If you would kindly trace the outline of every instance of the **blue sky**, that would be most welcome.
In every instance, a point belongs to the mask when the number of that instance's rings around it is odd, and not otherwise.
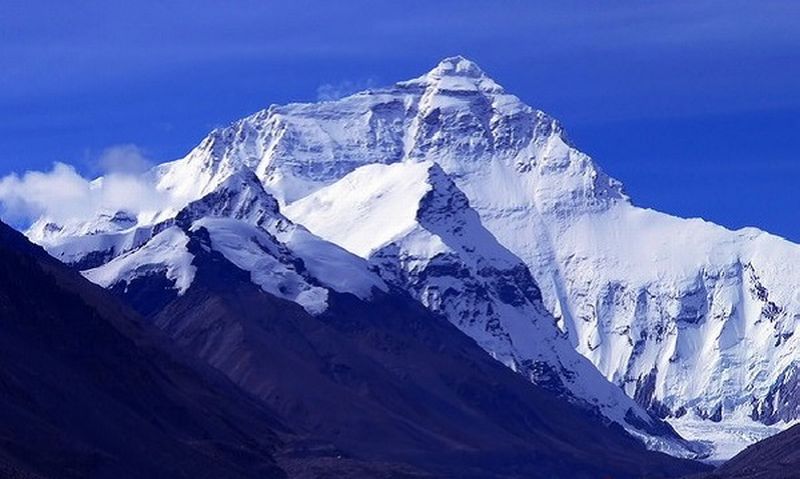
[[[574,142],[612,175],[622,180],[635,203],[683,216],[700,216],[733,228],[755,225],[799,242],[800,128],[800,3],[765,1],[620,2],[444,1],[249,2],[235,1],[48,2],[3,0],[0,25],[0,175],[32,169],[49,169],[55,160],[72,164],[86,175],[96,174],[102,152],[113,145],[136,145],[154,163],[181,157],[211,129],[274,103],[302,101],[418,76],[447,56],[461,54],[476,61],[489,75],[528,103],[561,119]]]

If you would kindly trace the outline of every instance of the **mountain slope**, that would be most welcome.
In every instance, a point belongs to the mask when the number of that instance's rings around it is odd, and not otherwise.
[[[150,329],[103,291],[79,277],[0,222],[0,404],[0,470],[5,477],[67,478],[206,477],[285,477],[273,458],[288,430],[277,421],[276,416],[240,392],[219,375],[166,351],[160,335],[150,334]]]
[[[612,426],[538,388],[495,361],[445,321],[432,316],[412,300],[396,292],[389,294],[377,290],[369,300],[329,290],[325,312],[312,317],[305,309],[254,286],[249,272],[237,267],[213,248],[212,235],[198,228],[189,243],[198,269],[196,279],[188,290],[152,317],[154,321],[179,343],[221,371],[282,415],[293,427],[334,443],[346,455],[370,460],[406,463],[445,477],[510,477],[541,474],[550,477],[591,477],[605,473],[621,477],[637,477],[643,474],[673,476],[702,466],[647,452],[620,428]]]

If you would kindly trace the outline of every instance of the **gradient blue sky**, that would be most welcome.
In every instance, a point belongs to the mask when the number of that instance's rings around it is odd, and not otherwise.
[[[98,154],[110,145],[135,144],[155,163],[181,157],[211,129],[271,104],[306,100],[418,76],[447,56],[461,54],[474,60],[508,90],[562,120],[574,142],[611,174],[624,182],[635,203],[683,216],[700,216],[733,228],[754,225],[800,242],[798,179],[800,175],[800,2],[752,1],[631,2],[433,1],[250,2],[246,1],[83,1],[79,2],[2,0],[0,23],[0,174],[48,168],[55,160],[73,164],[86,175],[95,173]]]

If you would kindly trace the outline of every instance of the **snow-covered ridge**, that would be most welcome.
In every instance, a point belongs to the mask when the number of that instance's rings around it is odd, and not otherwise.
[[[493,94],[504,94],[503,88],[492,79],[487,76],[477,64],[465,58],[458,56],[444,59],[439,64],[426,74],[418,78],[397,83],[397,87],[420,88],[438,93],[447,92],[461,92],[478,91]]]
[[[701,449],[676,438],[667,427],[652,418],[630,398],[600,375],[591,363],[577,353],[542,304],[541,294],[526,266],[503,246],[484,227],[466,197],[436,163],[426,161],[362,166],[339,181],[289,205],[287,214],[324,238],[337,243],[371,261],[386,281],[407,291],[433,312],[443,316],[469,335],[495,358],[536,383],[591,409],[649,441],[651,446],[675,454],[689,455]]]
[[[83,271],[84,276],[91,281],[104,287],[111,287],[120,283],[129,283],[135,279],[153,274],[163,274],[173,285],[178,294],[183,294],[192,283],[196,270],[192,264],[193,256],[187,251],[188,236],[178,228],[173,226],[162,231],[150,238],[145,247],[138,248],[126,254],[121,255],[98,267]]]
[[[302,227],[294,224],[280,213],[277,201],[265,191],[253,173],[246,169],[232,174],[213,191],[179,211],[175,217],[152,227],[134,227],[123,231],[65,238],[48,246],[52,254],[79,267],[99,258],[100,264],[83,271],[87,278],[105,287],[126,287],[136,280],[146,278],[150,275],[163,275],[173,286],[177,294],[183,294],[192,284],[195,272],[194,257],[186,245],[199,231],[203,231],[210,249],[219,253],[236,266],[251,273],[252,281],[266,291],[297,303],[313,314],[323,313],[327,307],[328,288],[344,293],[350,293],[365,299],[371,298],[374,288],[385,291],[387,287],[363,260],[315,236]]]
[[[272,106],[222,129],[215,130],[184,158],[158,166],[148,175],[161,191],[185,205],[211,193],[237,172],[249,170],[288,212],[296,212],[304,202],[325,200],[322,191],[334,186],[347,196],[347,175],[366,166],[432,162],[455,182],[484,226],[503,247],[526,264],[541,292],[543,302],[573,346],[639,403],[668,418],[708,420],[711,426],[748,416],[768,424],[800,418],[800,405],[791,393],[798,383],[797,361],[800,336],[794,334],[800,315],[800,298],[795,292],[800,280],[800,246],[752,228],[733,232],[701,220],[685,220],[630,205],[621,185],[571,144],[557,121],[505,91],[472,62],[456,57],[444,60],[430,72],[415,79],[330,102]],[[142,232],[177,215],[177,211],[167,211],[122,231],[106,220],[80,225],[50,225],[43,219],[36,230],[47,234],[41,243],[58,256],[73,258],[83,250],[97,251],[114,237],[113,255],[138,247]],[[415,227],[416,213],[400,194],[397,200],[379,202],[386,211],[371,226],[359,224],[357,214],[327,220],[338,228],[326,237],[365,257],[374,253],[371,249],[404,237]],[[391,179],[415,194],[423,188],[409,170]],[[432,238],[414,247],[434,252],[443,247]],[[366,185],[375,197],[387,194],[378,183]],[[356,236],[371,240],[357,245]]]

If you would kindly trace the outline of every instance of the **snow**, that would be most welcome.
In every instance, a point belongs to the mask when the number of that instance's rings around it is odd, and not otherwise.
[[[389,243],[394,239],[407,234],[418,225],[416,217],[420,199],[431,188],[427,181],[430,162],[417,164],[365,165],[329,187],[287,206],[284,210],[288,217],[305,226],[313,232],[359,256],[366,258],[378,247]]]
[[[690,403],[708,413],[723,403],[726,415],[750,407],[750,398],[762,398],[784,370],[792,365],[798,347],[797,338],[791,337],[778,348],[775,335],[783,331],[793,331],[798,319],[798,303],[791,286],[799,281],[787,265],[800,263],[800,248],[776,237],[750,229],[734,232],[699,219],[684,220],[653,211],[622,204],[601,213],[579,216],[553,233],[556,261],[560,265],[566,293],[567,328],[572,333],[578,350],[591,359],[608,378],[615,380],[647,374],[654,369],[660,372],[655,388],[656,398],[673,408]],[[769,300],[781,305],[785,312],[772,320],[762,317],[765,301],[751,295],[753,284],[748,267],[768,291]],[[665,333],[634,355],[632,342],[644,331],[651,333],[659,328]],[[702,316],[692,321],[676,322],[683,313]],[[597,309],[602,304],[609,304],[606,312]],[[599,298],[591,304],[585,300]],[[627,329],[627,334],[614,333]]]
[[[193,281],[196,269],[192,264],[194,257],[187,251],[188,238],[178,227],[170,227],[153,237],[144,247],[117,257],[105,264],[82,272],[85,277],[95,283],[104,287],[109,287],[121,282],[129,283],[137,277],[151,273],[165,273],[167,278],[172,281],[179,294],[183,294],[189,287]]]
[[[366,262],[342,248],[319,238],[304,228],[291,223],[280,211],[277,201],[264,190],[257,177],[250,170],[242,170],[227,178],[213,192],[190,204],[178,216],[182,219],[193,219],[192,231],[204,226],[211,234],[214,244],[220,243],[221,250],[234,264],[252,273],[254,281],[267,291],[297,301],[311,312],[320,313],[326,308],[327,292],[323,295],[309,284],[318,282],[339,292],[353,294],[363,299],[370,299],[374,288],[386,291],[386,286],[374,272],[370,271]],[[304,269],[301,273],[295,265],[297,259],[302,260]],[[269,277],[262,277],[270,267]],[[256,244],[244,243],[248,238]],[[300,282],[305,283],[307,287],[301,287]]]
[[[206,217],[194,222],[191,228],[192,232],[204,227],[209,233],[213,250],[220,252],[224,257],[242,270],[250,272],[252,281],[265,291],[277,296],[298,303],[311,314],[320,314],[326,310],[328,294],[326,289],[311,284],[290,266],[279,261],[280,252],[273,239],[261,228],[238,220],[227,218],[210,218]]]
[[[178,216],[178,222],[191,221],[190,232],[203,228],[208,231],[212,247],[239,268],[250,272],[252,281],[267,292],[300,304],[311,314],[320,314],[328,308],[328,288],[343,293],[353,294],[363,299],[371,298],[374,288],[386,291],[387,287],[362,259],[331,243],[324,241],[304,228],[293,224],[281,214],[276,200],[264,190],[257,177],[250,171],[240,170],[221,182],[217,189],[200,199],[189,204]],[[302,268],[298,267],[298,260],[302,260]]]
[[[497,93],[502,93],[502,88],[484,73],[477,64],[461,56],[456,56],[443,59],[436,67],[426,74],[416,79],[398,83],[402,87],[419,86],[427,88],[433,87],[438,91],[479,91]]]
[[[300,226],[279,237],[293,253],[302,260],[305,267],[310,275],[326,286],[340,293],[349,293],[365,300],[372,298],[374,290],[388,291],[388,287],[375,272],[371,271],[367,262],[332,243],[323,240]]]
[[[153,231],[152,227],[134,227],[124,231],[100,233],[91,235],[74,235],[53,237],[39,243],[47,249],[49,253],[63,262],[70,264],[81,260],[89,252],[109,252],[113,257],[136,248],[151,238]]]

